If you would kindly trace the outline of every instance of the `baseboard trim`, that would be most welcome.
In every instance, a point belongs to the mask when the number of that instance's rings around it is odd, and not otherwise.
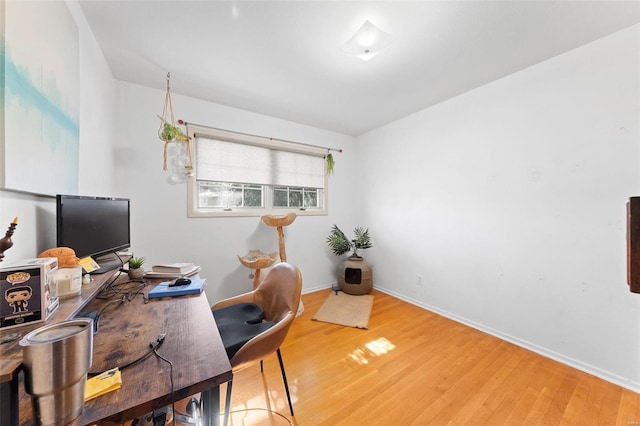
[[[556,352],[532,343],[485,326],[484,325],[452,313],[407,297],[387,288],[374,285],[374,289],[390,295],[399,299],[435,313],[470,327],[486,333],[543,356],[549,358],[576,369],[592,375],[640,394],[640,382],[635,382],[607,371]]]
[[[321,285],[311,288],[306,288],[302,290],[302,294],[306,294],[315,292],[325,290],[329,288],[333,288],[334,287],[332,286],[336,284],[334,283],[331,284]]]

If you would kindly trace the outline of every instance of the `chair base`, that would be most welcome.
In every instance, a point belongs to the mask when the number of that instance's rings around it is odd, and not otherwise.
[[[279,347],[276,351],[277,354],[287,398],[290,411],[292,417],[294,416],[294,412],[289,389],[286,374],[282,357]],[[231,408],[231,396],[233,384],[233,378],[227,382],[227,390],[225,399],[224,416],[223,425],[228,426],[228,424]],[[261,359],[260,363],[261,373],[263,370],[263,363]]]

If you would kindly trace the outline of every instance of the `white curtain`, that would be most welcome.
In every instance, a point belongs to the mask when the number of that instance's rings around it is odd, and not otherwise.
[[[212,139],[205,137],[196,137],[195,141],[196,149],[196,179],[202,180],[245,183],[267,185],[324,188],[325,176],[325,161],[323,156],[309,154],[249,144]]]

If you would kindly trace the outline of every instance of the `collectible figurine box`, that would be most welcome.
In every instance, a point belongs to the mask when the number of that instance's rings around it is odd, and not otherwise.
[[[0,329],[4,329],[46,320],[55,310],[58,306],[58,299],[54,290],[54,276],[57,269],[57,258],[39,258],[24,260],[3,265],[0,269],[0,293],[4,300],[0,299]]]

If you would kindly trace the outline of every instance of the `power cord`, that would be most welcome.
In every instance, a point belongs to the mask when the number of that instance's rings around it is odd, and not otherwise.
[[[103,294],[107,292],[107,290],[110,290],[114,284],[117,279],[119,278],[119,274],[114,274],[111,278],[110,280],[99,293],[96,297],[98,299],[104,299]]]
[[[173,368],[173,363],[168,359],[164,357],[159,353],[157,349],[161,345],[165,338],[165,334],[161,334],[155,342],[150,342],[150,346],[153,353],[159,358],[169,364],[170,368],[170,382],[171,396],[171,400],[174,401],[174,391]],[[173,401],[171,405],[172,407],[172,412],[175,413],[175,404]],[[174,414],[173,419],[173,425],[176,426],[176,417]]]
[[[100,318],[105,309],[114,303],[124,303],[125,300],[131,302],[136,298],[138,294],[142,295],[144,303],[147,304],[149,300],[147,295],[142,291],[147,284],[143,281],[129,281],[115,285],[116,276],[112,281],[105,286],[96,297],[96,299],[105,300],[109,300],[115,297],[118,298],[105,304],[97,314],[94,320],[94,335],[98,330],[98,326]]]
[[[84,311],[79,313],[74,317],[80,317],[89,318],[93,319],[93,333],[94,335],[98,332],[99,328],[99,323],[101,316],[108,307],[116,303],[124,303],[125,297],[123,296],[122,298],[108,302],[105,304],[99,312],[95,311]]]
[[[110,299],[114,297],[118,297],[122,295],[126,296],[128,301],[133,301],[137,295],[142,294],[145,304],[148,300],[142,290],[146,287],[147,283],[142,280],[130,280],[120,283],[115,283],[115,281],[110,282],[96,297],[98,299]]]
[[[144,354],[138,358],[117,368],[121,371],[142,361],[149,357],[151,354],[155,354],[161,360],[169,364],[170,368],[170,382],[171,400],[175,401],[175,393],[173,373],[173,363],[158,352],[158,348],[162,345],[166,337],[165,333],[158,335],[155,341],[150,341],[149,344],[150,349]],[[167,412],[166,407],[163,409],[153,411],[153,418],[154,426],[165,425]],[[92,377],[102,373],[101,372],[89,372],[87,376]],[[125,295],[121,299],[113,301],[108,304],[119,302],[124,303]],[[176,426],[176,416],[173,414],[172,422],[174,426]],[[175,403],[172,401],[171,408],[173,413],[175,413]],[[107,307],[105,306],[100,313]]]
[[[114,368],[119,368],[121,371],[140,362],[144,360],[156,352],[157,348],[164,342],[166,335],[164,334],[160,334],[155,342],[150,342],[150,349],[141,356],[121,366],[117,367],[111,367]],[[87,375],[91,377],[97,375],[102,374],[102,372],[89,372]],[[173,378],[171,376],[172,389],[173,393]],[[104,371],[111,369],[112,368],[108,368]]]
[[[157,338],[155,342],[150,342],[149,344],[152,350],[154,350],[158,347],[164,342],[166,335],[167,334],[160,334]]]

